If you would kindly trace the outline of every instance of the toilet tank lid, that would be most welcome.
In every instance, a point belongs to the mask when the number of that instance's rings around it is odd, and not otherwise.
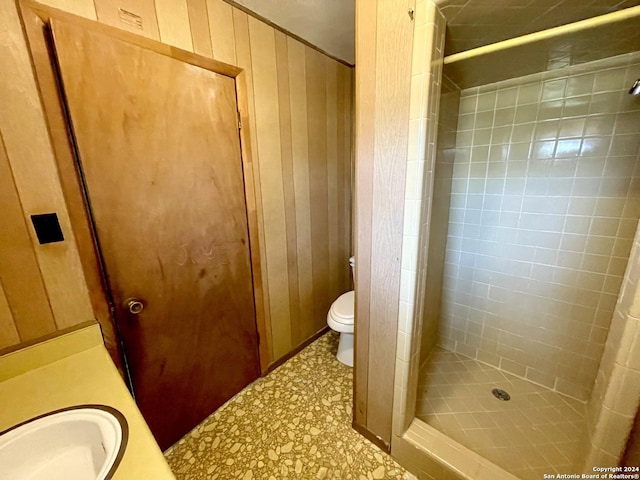
[[[355,300],[355,296],[354,291],[350,291],[343,294],[332,304],[331,308],[331,312],[334,317],[345,320],[349,320],[353,321],[354,317]]]

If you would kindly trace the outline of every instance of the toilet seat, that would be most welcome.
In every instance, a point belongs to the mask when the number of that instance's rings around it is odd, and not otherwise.
[[[334,301],[328,313],[328,322],[331,327],[338,331],[352,331],[354,323],[355,297],[355,291],[350,291],[343,294]],[[337,324],[335,327],[331,323]]]

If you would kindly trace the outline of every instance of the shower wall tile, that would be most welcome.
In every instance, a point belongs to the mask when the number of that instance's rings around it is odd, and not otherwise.
[[[399,436],[404,432],[413,418],[419,363],[420,336],[426,279],[426,259],[428,244],[425,240],[431,214],[431,194],[433,190],[435,153],[444,43],[444,18],[431,0],[417,0],[415,10],[412,73],[410,87],[411,102],[409,123],[408,162],[406,173],[403,237],[401,265],[399,324],[395,373],[393,431],[394,435]]]
[[[424,296],[420,356],[420,364],[422,364],[438,341],[438,332],[440,323],[441,309],[442,285],[447,236],[447,226],[449,222],[451,189],[456,143],[456,137],[460,94],[460,90],[443,75],[437,131],[436,153],[433,174],[434,178],[427,259],[426,286]]]
[[[465,90],[460,99],[457,142],[452,172],[447,249],[445,255],[439,344],[460,353],[498,366],[502,369],[583,400],[588,399],[595,379],[640,214],[640,100],[627,94],[625,80],[640,77],[640,53]]]
[[[617,466],[630,434],[637,436],[637,432],[632,432],[632,424],[636,415],[640,398],[640,311],[638,307],[640,296],[640,239],[636,233],[626,272],[597,374],[595,384],[587,408],[587,421],[588,433],[585,444],[586,451],[584,469],[588,470],[595,466],[611,464]]]

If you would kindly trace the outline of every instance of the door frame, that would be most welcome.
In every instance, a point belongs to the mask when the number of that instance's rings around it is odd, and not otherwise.
[[[58,81],[56,68],[52,61],[53,52],[49,43],[51,19],[61,20],[81,27],[87,30],[106,35],[157,53],[234,79],[240,126],[239,131],[240,150],[244,181],[244,192],[249,234],[249,242],[260,366],[261,375],[267,374],[270,358],[270,343],[268,319],[265,313],[265,303],[260,252],[257,201],[260,192],[255,180],[252,157],[246,73],[243,69],[153,40],[87,19],[29,0],[16,0],[26,38],[42,106],[72,227],[76,238],[80,259],[96,318],[101,327],[106,347],[118,368],[123,371],[122,354],[113,311],[110,306],[108,289],[82,184],[65,108]]]

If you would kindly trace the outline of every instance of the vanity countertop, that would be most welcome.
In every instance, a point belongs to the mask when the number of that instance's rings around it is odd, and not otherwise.
[[[140,480],[144,479],[165,480],[175,479],[149,429],[104,346],[99,326],[92,322],[77,329],[33,345],[0,356],[0,432],[22,422],[45,413],[74,405],[93,404],[107,405],[116,408],[125,416],[129,429],[128,444],[119,467],[113,476],[113,480]]]

